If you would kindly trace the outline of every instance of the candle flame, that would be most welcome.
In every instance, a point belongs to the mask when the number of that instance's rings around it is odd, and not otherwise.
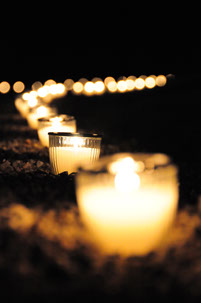
[[[84,141],[83,138],[77,137],[73,137],[71,138],[70,139],[70,144],[72,144],[75,149],[84,145]]]
[[[115,174],[115,187],[119,192],[124,193],[128,193],[139,188],[140,184],[140,178],[137,172],[140,172],[144,170],[144,163],[141,161],[135,161],[130,157],[126,157],[110,164],[109,169],[111,173]]]
[[[117,190],[118,191],[122,193],[128,193],[139,188],[140,184],[140,178],[138,174],[134,172],[130,171],[127,172],[127,173],[123,171],[116,174],[115,179],[115,187]]]
[[[47,113],[47,108],[45,106],[41,106],[37,108],[37,112],[36,110],[38,116],[42,116],[41,117],[46,115]]]

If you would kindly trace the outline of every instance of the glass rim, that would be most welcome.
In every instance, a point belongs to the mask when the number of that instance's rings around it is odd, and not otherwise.
[[[122,159],[119,157],[123,156],[123,157],[144,156],[148,158],[143,160],[141,159],[137,160],[137,162],[143,162],[145,166],[144,165],[144,169],[140,172],[136,173],[141,174],[148,171],[153,171],[157,172],[158,170],[163,169],[170,167],[172,167],[177,170],[177,165],[173,162],[171,157],[166,154],[162,153],[139,153],[141,152],[133,153],[128,153],[124,152],[122,153],[118,153],[104,156],[94,163],[94,164],[86,166],[80,166],[78,170],[79,172],[91,174],[107,173],[112,175],[114,173],[110,172],[110,171],[109,167],[111,163],[118,161],[118,159]],[[163,163],[154,163],[153,158],[153,165],[151,168],[147,167],[146,163],[147,159],[148,161],[150,160],[152,156],[163,156],[166,158]]]
[[[56,117],[60,117],[65,116],[65,118],[60,122],[63,122],[75,120],[75,117],[73,116],[68,115],[64,114],[62,115],[52,115],[45,117],[39,118],[38,121],[41,122],[53,122],[51,121],[50,120],[50,119]]]
[[[101,140],[102,138],[102,136],[98,134],[81,133],[76,133],[64,132],[48,132],[49,137],[50,136],[65,137],[84,137],[93,138]]]

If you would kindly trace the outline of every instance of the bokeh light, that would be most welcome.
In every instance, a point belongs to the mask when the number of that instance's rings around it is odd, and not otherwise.
[[[23,82],[21,81],[17,81],[13,84],[13,88],[14,92],[19,93],[23,92],[25,88],[25,86]]]
[[[10,84],[6,81],[2,81],[0,84],[0,92],[4,94],[8,93],[10,89]]]
[[[74,93],[77,94],[79,94],[83,91],[84,87],[82,83],[78,81],[73,84],[73,88],[72,88]]]
[[[73,88],[74,81],[71,79],[66,79],[64,82],[64,84],[67,90],[72,90]]]
[[[150,89],[155,87],[156,83],[155,77],[154,76],[150,76],[146,78],[145,81],[145,86]]]
[[[156,77],[156,85],[160,87],[165,86],[167,81],[166,77],[164,75],[160,75]]]
[[[136,79],[135,82],[135,86],[138,90],[142,90],[145,86],[145,82],[143,78],[140,77]]]

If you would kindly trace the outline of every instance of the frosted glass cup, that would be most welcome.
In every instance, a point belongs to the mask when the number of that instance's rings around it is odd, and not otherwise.
[[[51,167],[54,174],[58,174],[67,171],[69,174],[77,171],[78,167],[83,165],[87,165],[92,163],[98,159],[100,155],[101,141],[102,138],[96,134],[87,134],[73,133],[53,132],[49,132],[49,155]]]
[[[103,157],[90,166],[81,168],[76,176],[76,193],[78,205],[81,217],[94,243],[106,254],[135,255],[144,255],[154,250],[161,245],[173,223],[177,209],[179,191],[178,190],[177,167],[173,164],[168,156],[163,154],[146,154],[142,153],[130,154],[125,153]]]

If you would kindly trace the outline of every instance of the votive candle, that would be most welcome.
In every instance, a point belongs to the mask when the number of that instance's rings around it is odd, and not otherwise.
[[[82,165],[92,163],[99,158],[100,154],[101,141],[101,137],[96,134],[87,134],[73,133],[49,132],[49,155],[51,167],[54,174],[58,174],[67,171],[69,174],[77,171],[77,168]]]
[[[167,155],[161,154],[128,154],[124,153],[104,157],[90,166],[80,169],[76,177],[76,192],[79,209],[82,219],[88,230],[91,235],[91,238],[101,251],[107,254],[134,255],[144,255],[156,249],[161,244],[172,224],[176,214],[178,199],[178,190],[177,167],[171,163],[170,159]]]
[[[30,110],[27,116],[27,121],[30,127],[34,129],[37,129],[38,127],[38,119],[43,117],[47,117],[53,115],[53,114],[57,114],[57,109],[49,106],[43,105],[39,105],[41,106],[37,106],[31,109]]]

